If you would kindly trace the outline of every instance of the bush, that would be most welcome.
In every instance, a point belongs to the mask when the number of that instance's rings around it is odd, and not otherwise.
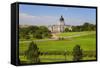
[[[26,52],[27,59],[32,63],[39,63],[40,61],[39,57],[39,53],[37,45],[33,42],[31,42],[27,51]]]
[[[41,34],[35,34],[34,37],[38,39],[42,39],[43,38]]]
[[[59,37],[58,40],[64,40],[64,38],[63,37]]]
[[[81,55],[83,55],[82,50],[79,45],[76,45],[73,49],[73,61],[80,61],[81,60],[83,56]]]

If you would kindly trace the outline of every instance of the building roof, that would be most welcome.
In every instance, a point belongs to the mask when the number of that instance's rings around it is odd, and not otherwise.
[[[61,14],[60,21],[64,21],[64,19],[62,15]]]

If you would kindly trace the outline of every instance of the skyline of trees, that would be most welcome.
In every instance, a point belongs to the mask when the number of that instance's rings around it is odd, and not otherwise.
[[[24,28],[19,27],[19,39],[26,39],[37,38],[38,39],[47,38],[51,37],[51,33],[47,27],[43,26],[30,26],[28,27],[22,27]]]
[[[19,39],[34,39],[32,38],[40,39],[47,38],[51,38],[52,35],[50,30],[45,26],[36,26],[30,25],[32,26],[23,27],[19,26]],[[72,25],[72,30],[71,31],[67,28],[66,27],[64,32],[74,32],[87,31],[95,31],[96,29],[96,25],[88,23],[89,22],[85,22],[83,25],[73,26]]]
[[[74,32],[87,31],[95,31],[96,29],[96,25],[88,23],[89,22],[85,22],[83,25],[73,26],[72,27],[72,31],[71,31],[67,28],[65,28],[65,32]]]

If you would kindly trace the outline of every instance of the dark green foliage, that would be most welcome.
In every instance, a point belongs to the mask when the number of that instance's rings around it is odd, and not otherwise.
[[[19,38],[29,39],[29,31],[26,27],[24,28],[19,28]]]
[[[79,45],[76,45],[73,49],[73,61],[80,61],[82,58],[82,54],[83,56],[82,50]]]
[[[65,28],[64,32],[70,32],[72,31],[67,28]]]
[[[39,27],[37,26],[30,26],[26,28],[28,29],[30,34],[33,34],[37,31],[35,30],[39,30]]]
[[[74,32],[87,31],[94,31],[96,28],[97,27],[93,24],[91,24],[87,22],[82,25],[76,26],[72,26],[72,31]]]
[[[64,40],[64,38],[63,37],[59,37],[58,40]]]
[[[43,35],[39,33],[38,35],[37,33],[32,36],[35,38],[40,39],[44,38],[41,36]]]
[[[87,22],[83,24],[83,28],[85,29],[82,30],[86,31],[84,30],[90,31],[95,30],[95,25],[91,24],[90,24]]]
[[[46,38],[50,38],[51,37],[51,33],[48,29],[47,27],[43,26],[29,26],[27,27],[20,27],[19,30],[19,38],[22,39],[26,39],[35,38],[39,39]]]
[[[48,28],[44,26],[40,26],[39,29],[40,27],[40,31],[41,33],[43,38],[45,37],[49,37],[47,38],[51,37],[51,33],[48,29]]]
[[[72,29],[73,32],[78,32],[82,31],[83,27],[81,26],[73,26]]]
[[[39,51],[37,45],[33,42],[32,41],[29,45],[29,47],[27,51],[26,52],[27,59],[32,63],[39,63],[40,62],[39,55]]]

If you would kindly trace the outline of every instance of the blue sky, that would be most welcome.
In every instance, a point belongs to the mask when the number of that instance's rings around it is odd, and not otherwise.
[[[90,23],[95,24],[96,18],[95,19],[96,15],[96,11],[95,9],[83,8],[68,7],[58,7],[54,6],[56,7],[51,6],[47,6],[33,5],[28,5],[20,4],[19,11],[19,24],[24,25],[52,25],[57,24],[59,23],[59,19],[62,14],[65,20],[65,24],[68,25],[81,25],[85,22],[89,22]]]

